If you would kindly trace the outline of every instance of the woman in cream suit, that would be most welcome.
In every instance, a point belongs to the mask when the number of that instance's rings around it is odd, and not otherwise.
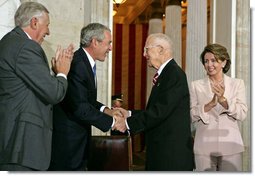
[[[218,44],[209,44],[204,49],[200,58],[203,65],[207,73],[207,77],[203,79],[194,81],[190,84],[191,108],[191,117],[196,129],[194,144],[194,150],[196,166],[196,171],[242,171],[242,153],[244,150],[244,146],[241,134],[237,123],[246,119],[247,111],[245,88],[243,80],[232,78],[224,74],[229,70],[231,62],[226,48]]]

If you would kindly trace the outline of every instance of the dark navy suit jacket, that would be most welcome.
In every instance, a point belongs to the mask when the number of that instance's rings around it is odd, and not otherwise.
[[[84,170],[84,161],[88,160],[89,151],[88,151],[91,134],[91,125],[96,127],[105,132],[109,130],[113,122],[113,118],[99,111],[103,104],[97,101],[97,90],[95,85],[95,81],[92,69],[87,56],[83,49],[81,48],[75,52],[70,71],[68,75],[68,86],[67,93],[64,99],[61,103],[54,107],[53,135],[52,160],[50,170]]]
[[[138,133],[145,130],[146,158],[146,170],[159,171],[184,171],[193,170],[193,151],[190,124],[190,102],[189,91],[185,74],[182,69],[176,63],[173,58],[164,68],[158,78],[156,85],[153,86],[145,111],[133,111],[131,117],[127,118],[127,120],[131,133]]]

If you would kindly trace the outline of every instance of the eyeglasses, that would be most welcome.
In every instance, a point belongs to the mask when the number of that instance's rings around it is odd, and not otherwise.
[[[152,45],[150,46],[144,47],[144,53],[147,53],[149,48],[159,47],[161,45]]]

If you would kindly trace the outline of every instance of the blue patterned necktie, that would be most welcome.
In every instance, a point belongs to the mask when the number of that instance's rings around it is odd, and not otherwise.
[[[96,63],[93,67],[93,71],[95,83],[96,88],[97,87],[97,83],[96,74]]]
[[[96,63],[93,67],[93,72],[95,78],[96,76]]]

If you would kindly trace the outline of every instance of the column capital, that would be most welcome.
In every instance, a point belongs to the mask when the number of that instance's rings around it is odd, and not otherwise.
[[[161,1],[155,0],[153,1],[152,2],[150,6],[151,8],[151,13],[150,18],[155,18],[162,19],[164,12],[160,2]]]
[[[173,5],[181,6],[181,1],[183,0],[166,0],[166,6]]]

